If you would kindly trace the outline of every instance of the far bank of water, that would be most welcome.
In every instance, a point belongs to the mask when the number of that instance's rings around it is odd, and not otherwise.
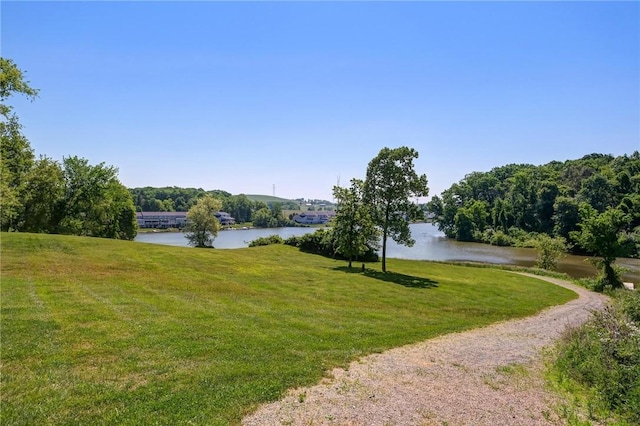
[[[499,264],[507,264],[530,267],[535,265],[536,255],[535,249],[492,246],[487,244],[460,242],[448,239],[433,225],[429,223],[411,224],[412,235],[416,242],[412,248],[396,244],[393,240],[388,240],[387,257],[392,258],[398,258],[418,260],[479,262]],[[291,227],[287,228],[262,228],[227,230],[221,231],[213,243],[217,249],[230,249],[248,247],[249,242],[258,238],[276,234],[285,239],[292,236],[298,236],[314,232],[319,228]],[[559,261],[558,270],[574,277],[587,277],[595,274],[595,268],[582,256],[567,255]],[[183,233],[177,232],[140,233],[134,241],[179,246],[188,246],[187,241]],[[640,284],[640,259],[619,259],[617,263],[630,271],[624,274],[624,280]]]

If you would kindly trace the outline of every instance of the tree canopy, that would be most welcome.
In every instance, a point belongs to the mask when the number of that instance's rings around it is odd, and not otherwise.
[[[185,228],[185,236],[191,245],[201,248],[208,247],[213,247],[213,242],[222,225],[214,215],[221,210],[222,204],[223,203],[209,195],[200,198],[194,206],[188,211],[186,216],[187,222]]]
[[[383,148],[376,157],[369,162],[367,169],[363,192],[365,203],[371,208],[371,216],[375,225],[380,228],[382,236],[382,271],[386,272],[386,254],[387,238],[391,237],[397,243],[411,246],[415,243],[411,236],[409,225],[411,220],[422,216],[422,212],[418,204],[412,202],[413,197],[428,196],[427,178],[425,174],[419,175],[415,172],[413,161],[420,155],[414,149],[403,146],[395,149]]]
[[[47,157],[36,159],[29,142],[21,131],[21,126],[16,115],[6,101],[13,94],[22,94],[33,100],[38,93],[24,78],[24,74],[11,59],[0,58],[0,110],[2,117],[0,125],[0,228],[4,231],[14,231],[60,233],[124,239],[133,239],[138,231],[133,201],[127,190],[117,179],[117,169],[102,163],[93,167],[86,159],[71,156],[63,159],[62,164]]]
[[[539,166],[527,164],[511,164],[495,168],[487,172],[472,172],[438,196],[434,196],[428,204],[428,211],[434,215],[434,220],[447,237],[463,241],[474,241],[505,245],[522,245],[534,240],[537,234],[545,234],[554,237],[562,237],[572,244],[573,251],[581,253],[594,253],[593,248],[576,236],[586,216],[579,213],[587,206],[600,214],[610,209],[619,210],[630,219],[618,230],[622,237],[623,252],[625,256],[640,256],[640,154],[637,150],[634,154],[615,157],[602,154],[590,154],[579,159],[562,162],[555,161]]]
[[[334,186],[333,195],[337,203],[336,215],[332,221],[333,235],[336,246],[336,251],[348,259],[349,267],[353,266],[351,261],[365,254],[373,248],[378,248],[378,233],[372,220],[370,210],[364,202],[364,182],[357,179],[352,179],[350,188]]]

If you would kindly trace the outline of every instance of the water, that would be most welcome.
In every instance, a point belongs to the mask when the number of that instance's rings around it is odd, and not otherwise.
[[[509,264],[521,266],[535,266],[536,254],[536,249],[491,246],[485,244],[461,242],[445,238],[443,233],[439,231],[436,226],[428,223],[411,224],[412,235],[416,242],[412,248],[396,244],[393,240],[388,240],[387,257],[421,260],[481,262],[499,264]],[[218,249],[231,249],[247,247],[249,242],[260,237],[265,237],[275,234],[285,239],[291,236],[299,236],[315,231],[319,228],[301,228],[261,228],[237,230],[224,230],[220,232],[214,242],[214,246]],[[558,270],[574,277],[582,277],[593,276],[596,272],[595,268],[581,256],[568,255],[559,260]],[[159,233],[143,233],[138,235],[134,241],[179,246],[188,246],[187,241],[183,233]],[[616,263],[630,270],[623,275],[625,281],[640,283],[640,259],[619,259]]]
[[[273,235],[278,235],[284,239],[294,236],[300,236],[310,232],[314,232],[319,228],[301,227],[287,227],[283,228],[262,228],[240,229],[228,229],[220,231],[213,244],[216,249],[232,249],[248,247],[249,243],[254,240],[261,237],[267,237]],[[177,246],[188,246],[188,242],[183,233],[179,232],[159,232],[155,233],[141,233],[135,239],[136,242],[152,243]]]

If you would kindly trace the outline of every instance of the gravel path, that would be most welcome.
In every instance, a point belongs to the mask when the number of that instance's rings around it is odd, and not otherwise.
[[[541,368],[541,349],[556,340],[567,327],[585,322],[592,310],[602,309],[608,301],[605,297],[559,279],[537,277],[578,292],[579,298],[560,306],[550,308],[533,317],[505,322],[465,332],[450,334],[419,343],[368,356],[352,363],[347,370],[336,369],[331,372],[331,377],[312,387],[291,390],[284,399],[263,406],[242,421],[244,425],[489,425],[548,425],[560,423],[553,410],[554,397],[544,389],[544,384],[539,373]]]

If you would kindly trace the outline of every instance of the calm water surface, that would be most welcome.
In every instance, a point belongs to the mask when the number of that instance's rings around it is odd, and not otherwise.
[[[408,247],[397,244],[388,239],[387,256],[391,258],[400,258],[418,260],[457,261],[466,261],[516,265],[521,266],[534,266],[537,253],[534,249],[492,246],[484,244],[460,242],[448,239],[434,225],[427,223],[411,224],[412,235],[416,242],[413,247]],[[299,236],[313,232],[319,228],[277,228],[262,229],[230,230],[221,231],[213,244],[218,249],[231,249],[247,247],[251,240],[276,234],[284,238],[292,236]],[[568,255],[560,260],[558,270],[575,277],[583,277],[595,275],[595,268],[581,256]],[[134,241],[179,246],[188,246],[186,239],[182,233],[159,233],[140,233]],[[640,259],[619,259],[617,263],[630,270],[624,276],[625,281],[640,283]]]

